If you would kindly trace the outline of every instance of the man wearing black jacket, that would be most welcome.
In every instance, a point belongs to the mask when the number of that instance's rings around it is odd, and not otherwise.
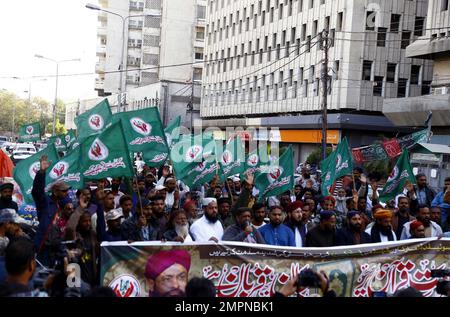
[[[236,217],[237,223],[231,226],[226,229],[222,238],[223,241],[236,241],[252,243],[265,244],[265,241],[259,231],[254,228],[251,224],[251,219],[252,209],[243,207],[237,209],[236,213]]]
[[[360,244],[371,243],[371,237],[368,233],[364,232],[362,225],[362,219],[358,211],[348,211],[347,216],[348,226],[341,229],[337,231],[336,236],[336,245],[340,246],[345,245],[353,245]]]
[[[14,209],[17,213],[18,211],[18,207],[17,203],[12,200],[12,197],[14,185],[11,183],[4,183],[0,185],[0,210],[5,209]]]
[[[428,187],[427,183],[427,179],[425,174],[421,173],[416,175],[417,187],[411,184],[408,192],[408,196],[411,200],[411,215],[415,216],[419,209],[419,205],[425,205],[430,208],[433,200],[436,194]]]

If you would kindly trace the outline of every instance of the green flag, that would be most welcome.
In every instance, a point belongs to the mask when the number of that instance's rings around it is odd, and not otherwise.
[[[259,146],[258,148],[248,154],[245,164],[243,173],[241,175],[241,180],[244,180],[245,175],[249,173],[254,175],[255,180],[259,173],[266,169],[270,164],[269,156],[267,152],[267,148],[263,146]]]
[[[292,146],[288,146],[290,147],[276,160],[270,165],[266,171],[260,173],[255,180],[255,186],[259,191],[259,201],[263,201],[265,198],[278,195],[288,190],[292,190],[294,186],[294,174],[293,153]]]
[[[178,116],[172,120],[164,130],[168,146],[172,147],[173,144],[178,142],[180,137],[181,116]]]
[[[220,165],[220,170],[221,180],[224,181],[228,176],[238,174],[243,174],[245,166],[245,155],[244,157],[245,149],[242,141],[239,137],[231,140],[226,144],[225,149],[221,155],[219,155],[220,159],[219,161]]]
[[[81,168],[82,176],[87,179],[102,179],[108,177],[132,177],[134,174],[129,152],[123,130],[122,124],[120,121],[113,124],[101,133],[97,135],[93,135],[86,139],[79,145],[81,156]]]
[[[100,133],[109,126],[112,120],[112,115],[108,100],[104,98],[104,100],[88,111],[80,115],[75,118],[75,123],[77,127],[78,135],[78,139],[83,139],[91,135]]]
[[[408,152],[405,148],[400,156],[387,181],[380,194],[380,202],[386,202],[394,198],[403,191],[406,184],[409,180],[412,184],[416,184],[416,180],[411,167]]]
[[[335,180],[343,176],[347,175],[351,175],[353,170],[353,165],[351,153],[349,148],[348,143],[345,137],[338,145],[335,151],[332,152],[329,157],[322,161],[320,165],[322,173],[322,183],[321,187],[322,193],[325,196],[329,195],[329,190]]]
[[[202,185],[211,181],[214,177],[219,172],[220,168],[219,163],[215,161],[211,162],[204,160],[196,165],[188,171],[187,175],[182,178],[182,181],[188,186],[192,188]]]
[[[67,147],[67,144],[65,139],[65,135],[59,135],[57,136],[53,136],[49,138],[48,144],[54,144],[57,151],[65,151]]]
[[[28,203],[33,203],[33,199],[31,193],[33,182],[36,174],[40,169],[40,158],[44,155],[48,157],[48,162],[57,162],[59,159],[55,146],[52,144],[41,151],[26,159],[21,161],[15,166],[13,174],[14,179],[20,187],[25,201]]]
[[[173,146],[170,152],[170,156],[177,178],[182,180],[189,172],[193,168],[197,167],[200,163],[204,163],[205,159],[209,163],[215,162],[216,146],[214,139],[210,138],[205,138],[202,134],[194,136],[186,135],[182,137],[180,141]]]
[[[60,181],[64,181],[70,186],[75,189],[82,189],[84,184],[83,176],[82,176],[80,171],[81,167],[80,160],[81,155],[80,151],[82,149],[79,147],[71,151],[65,156],[47,169],[46,182],[47,192],[55,182]]]
[[[24,125],[19,128],[19,142],[32,142],[40,140],[40,122],[34,122],[36,123],[32,123]]]
[[[121,120],[124,130],[125,138],[128,144],[128,147],[131,152],[142,152],[144,160],[148,166],[155,167],[163,165],[168,157],[169,152],[159,112],[157,107],[151,107],[140,110],[118,113],[114,115],[113,121]]]
[[[65,140],[67,149],[71,149],[73,144],[76,140],[77,139],[76,136],[75,130],[71,129],[69,129],[66,134],[65,133],[64,140]]]

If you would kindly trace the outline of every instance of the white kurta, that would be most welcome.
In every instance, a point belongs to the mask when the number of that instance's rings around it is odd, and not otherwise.
[[[190,229],[193,239],[197,242],[208,242],[211,237],[215,237],[219,241],[221,240],[224,232],[221,222],[218,220],[214,224],[207,220],[205,216],[202,216],[201,218],[195,221],[192,225]]]

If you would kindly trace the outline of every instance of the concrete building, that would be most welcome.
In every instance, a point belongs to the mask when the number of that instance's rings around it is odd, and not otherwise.
[[[422,126],[431,110],[433,114],[432,121],[432,129],[434,134],[431,142],[450,145],[450,29],[450,9],[448,0],[429,0],[426,28],[426,34],[406,48],[406,56],[410,58],[428,60],[432,60],[434,63],[430,94],[424,96],[393,99],[386,99],[383,108],[383,113],[395,124],[402,127],[411,126],[413,127]]]
[[[298,144],[296,148],[302,158],[318,143],[303,137],[306,131],[318,131],[322,128],[321,119],[317,115],[321,110],[321,66],[324,56],[323,44],[319,41],[322,30],[327,30],[329,46],[328,81],[328,112],[336,114],[334,129],[338,128],[338,137],[348,136],[351,146],[366,145],[379,138],[380,123],[387,135],[397,133],[399,129],[382,115],[383,99],[404,96],[418,96],[429,92],[432,75],[432,62],[421,59],[412,59],[405,56],[405,48],[419,36],[423,35],[428,0],[401,0],[397,1],[365,0],[214,0],[208,2],[207,15],[207,30],[206,60],[203,80],[201,118],[196,124],[221,127],[234,126],[246,118],[258,120],[267,127],[278,125],[282,135],[284,130],[291,132],[285,142]],[[338,115],[346,113],[353,114],[342,122]]]
[[[131,110],[138,106],[146,104],[145,100],[156,99],[158,105],[165,104],[167,113],[166,122],[176,115],[182,115],[185,120],[188,105],[193,90],[194,113],[198,118],[200,95],[200,89],[192,87],[200,84],[202,78],[205,31],[206,0],[148,0],[144,1],[114,0],[99,0],[100,5],[103,9],[120,14],[125,17],[125,37],[124,66],[125,72],[122,79],[123,94],[122,99],[127,106],[125,110]],[[96,71],[99,76],[96,82],[96,86],[99,96],[106,96],[115,93],[120,93],[119,84],[121,75],[117,71],[121,63],[122,31],[122,21],[119,17],[105,12],[99,11],[98,37],[99,41],[97,52],[98,60]],[[169,94],[182,91],[182,96]],[[140,95],[143,99],[135,99]],[[156,86],[165,88],[155,89]],[[132,92],[137,88],[139,92]],[[148,85],[148,90],[144,89]]]

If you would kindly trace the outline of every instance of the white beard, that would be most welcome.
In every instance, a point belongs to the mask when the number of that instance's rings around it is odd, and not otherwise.
[[[184,238],[189,234],[189,224],[183,225],[185,226],[180,226],[176,224],[175,225],[175,230],[178,235]]]

